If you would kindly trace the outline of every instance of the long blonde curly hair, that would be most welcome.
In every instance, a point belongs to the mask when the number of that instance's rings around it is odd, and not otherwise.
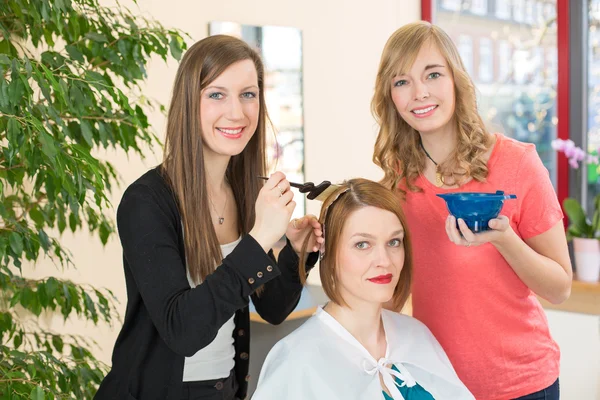
[[[437,167],[447,183],[450,177],[452,182],[459,185],[471,177],[477,181],[485,181],[488,171],[484,156],[493,143],[493,137],[487,130],[477,110],[476,94],[474,85],[466,70],[456,47],[448,35],[440,28],[427,22],[421,21],[403,26],[394,32],[387,42],[383,51],[376,80],[375,91],[371,104],[372,112],[380,127],[375,145],[373,159],[374,163],[383,169],[385,175],[381,182],[386,187],[396,189],[405,194],[404,187],[412,191],[421,191],[415,184],[415,180],[425,169],[426,157],[420,146],[420,134],[400,117],[391,97],[392,83],[394,76],[405,74],[413,64],[422,46],[427,43],[435,44],[440,52],[445,58],[454,80],[455,94],[455,111],[451,123],[456,124],[457,146],[447,159]],[[398,187],[401,182],[403,187]]]

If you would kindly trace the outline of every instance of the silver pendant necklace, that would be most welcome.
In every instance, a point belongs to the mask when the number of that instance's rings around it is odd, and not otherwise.
[[[226,196],[225,204],[222,211],[221,214],[219,214],[209,195],[209,200],[214,210],[218,217],[218,223],[222,226],[225,220],[224,216],[223,216],[226,209],[228,198],[227,194]]]

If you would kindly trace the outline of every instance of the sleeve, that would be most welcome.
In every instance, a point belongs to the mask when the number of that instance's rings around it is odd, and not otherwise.
[[[252,301],[258,314],[266,321],[272,324],[281,324],[295,308],[299,302],[303,286],[300,281],[298,269],[299,259],[290,242],[286,239],[286,244],[279,254],[278,264],[281,275],[265,284],[264,289],[261,293],[256,293],[252,294]],[[306,269],[307,273],[315,264],[318,258],[318,252],[314,252],[309,255],[306,264]],[[268,254],[274,258],[272,251]]]
[[[518,232],[523,239],[527,239],[538,235],[545,232],[561,221],[563,217],[563,213],[549,175],[548,171],[542,162],[533,145],[527,147],[518,167],[516,176],[517,184],[517,197],[520,202],[519,217],[519,221],[517,225]]]
[[[238,310],[247,306],[249,295],[260,286],[280,275],[279,268],[250,235],[245,236],[234,250],[213,273],[208,276],[202,284],[192,289],[189,285],[185,272],[185,260],[179,249],[178,241],[179,235],[177,218],[157,193],[151,188],[143,184],[133,184],[125,193],[117,211],[117,224],[126,263],[148,313],[160,336],[173,351],[184,356],[190,356],[212,342],[221,326]],[[259,271],[264,271],[262,278],[257,277]]]

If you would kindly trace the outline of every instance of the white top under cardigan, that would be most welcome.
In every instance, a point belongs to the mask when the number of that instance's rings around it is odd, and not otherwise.
[[[315,399],[332,400],[383,400],[381,378],[395,400],[405,400],[393,382],[393,376],[397,376],[408,386],[419,384],[437,400],[474,400],[473,396],[457,376],[445,352],[427,327],[415,318],[386,310],[382,310],[382,319],[387,342],[386,356],[376,361],[370,354],[348,331],[323,309],[319,308],[316,314],[295,331],[277,343],[269,353],[260,373],[258,386],[251,400],[311,400]],[[399,373],[391,369],[392,364],[398,368]]]
[[[207,346],[200,350],[192,356],[185,358],[183,376],[183,382],[211,380],[228,377],[235,364],[234,360],[235,352],[233,334],[235,328],[234,317],[233,315],[219,330],[214,340]],[[241,241],[241,237],[234,242],[220,246],[223,258],[229,255]],[[196,286],[190,276],[189,270],[186,265],[188,283],[189,282],[192,289]]]

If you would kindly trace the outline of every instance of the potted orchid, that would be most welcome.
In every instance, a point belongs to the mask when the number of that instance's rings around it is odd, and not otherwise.
[[[595,282],[600,279],[600,195],[596,195],[593,204],[592,220],[588,218],[581,204],[576,199],[568,198],[564,200],[563,205],[565,211],[569,219],[570,224],[567,230],[567,239],[573,241],[573,246],[575,258],[575,266],[577,279],[582,281]],[[582,148],[575,146],[574,141],[557,139],[552,142],[552,146],[556,151],[563,152],[569,161],[569,165],[575,169],[579,169],[579,163],[592,164],[598,164],[598,156],[587,154]]]

